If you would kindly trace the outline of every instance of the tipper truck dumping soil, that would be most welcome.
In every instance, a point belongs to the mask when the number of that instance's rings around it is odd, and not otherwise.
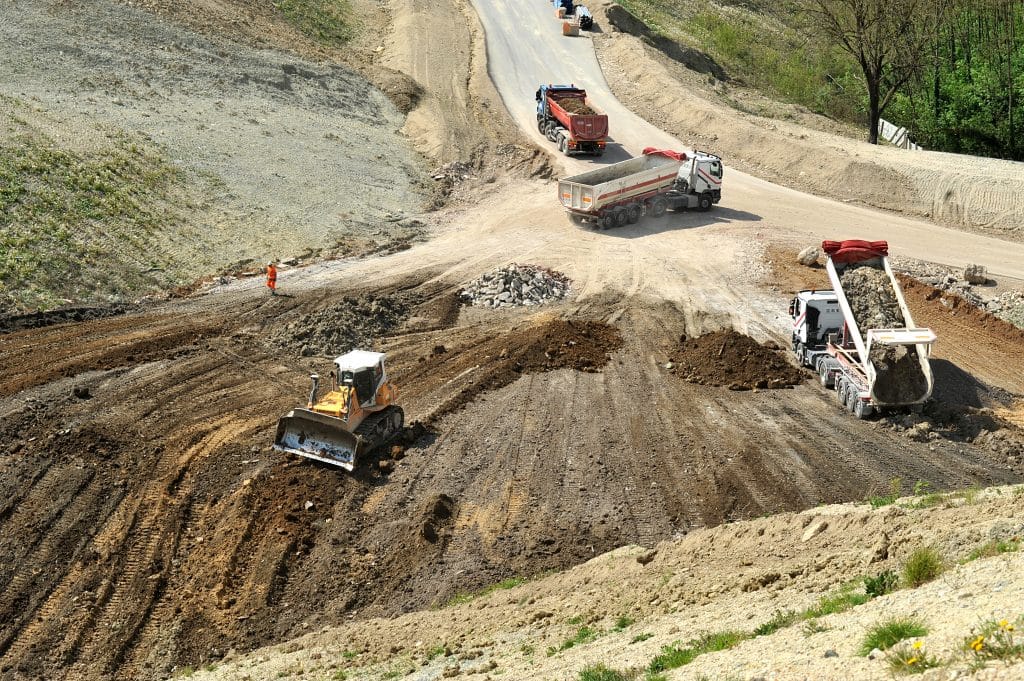
[[[823,386],[835,389],[842,404],[859,418],[864,418],[878,409],[919,405],[931,396],[933,380],[928,358],[935,336],[930,329],[915,327],[897,280],[889,264],[887,243],[850,240],[841,242],[826,241],[821,245],[827,255],[826,270],[834,290],[806,290],[799,293],[790,303],[790,314],[793,320],[793,349],[801,363],[817,370]]]
[[[679,346],[672,357],[673,373],[691,383],[713,386],[724,386],[734,390],[744,390],[787,387],[801,383],[805,377],[803,372],[788,361],[774,344],[761,344],[752,338],[730,329],[717,331],[694,338],[681,337]]]
[[[876,268],[858,263],[847,267],[839,276],[859,329],[884,328],[904,328],[906,324],[891,284],[884,271]]]

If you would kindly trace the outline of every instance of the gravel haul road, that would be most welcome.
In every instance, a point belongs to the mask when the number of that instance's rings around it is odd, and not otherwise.
[[[1017,482],[1024,476],[1017,431],[999,415],[1020,394],[1024,355],[1001,327],[979,332],[941,306],[928,308],[954,351],[976,336],[984,341],[984,359],[946,354],[947,395],[932,415],[858,421],[841,411],[811,374],[781,364],[788,331],[780,278],[767,263],[764,234],[822,229],[830,237],[885,237],[918,258],[947,245],[961,257],[988,249],[986,240],[777,188],[733,172],[729,197],[711,213],[679,213],[609,232],[586,231],[569,222],[555,201],[553,184],[505,171],[468,186],[476,195],[430,215],[429,241],[379,256],[280,269],[277,297],[269,297],[260,277],[218,280],[191,296],[141,305],[131,313],[0,333],[0,677],[20,679],[156,679],[330,625],[426,608],[507,578],[567,568],[626,544],[647,546],[723,522],[887,493],[894,478],[939,490]],[[346,342],[384,351],[410,424],[402,444],[348,474],[271,450],[277,417],[306,400],[309,372],[325,373]],[[559,76],[593,88],[612,115],[619,155],[637,150],[649,129],[601,91],[600,73],[552,74],[538,71],[552,24],[541,0],[477,5],[490,49],[523,50],[505,58],[493,51],[487,64],[513,118],[528,123],[536,84]],[[533,307],[460,306],[461,291],[513,262],[555,274],[564,298]],[[472,22],[449,33],[422,34],[408,44],[424,64],[475,52],[483,36]],[[715,331],[724,334],[738,367],[685,352]],[[1024,273],[1019,244],[1001,244],[988,270]],[[459,109],[437,140],[457,136],[463,99],[427,96],[431,112]],[[593,59],[587,40],[578,40],[567,56]],[[437,14],[456,17],[462,2],[442,2]],[[412,117],[424,139],[433,114]],[[394,25],[415,25],[416,14],[399,13]],[[479,77],[442,78],[447,89]],[[651,130],[657,143],[678,144]]]

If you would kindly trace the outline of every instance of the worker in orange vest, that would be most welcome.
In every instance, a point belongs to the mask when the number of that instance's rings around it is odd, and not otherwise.
[[[267,282],[267,286],[270,290],[270,295],[275,296],[276,292],[277,270],[273,262],[269,262],[266,269]]]

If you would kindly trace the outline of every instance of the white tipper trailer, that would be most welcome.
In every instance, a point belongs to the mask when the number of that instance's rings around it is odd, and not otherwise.
[[[607,229],[637,222],[644,215],[660,216],[670,209],[693,208],[708,210],[720,201],[723,165],[719,156],[698,152],[689,157],[686,153],[646,148],[641,156],[562,179],[558,183],[559,200],[573,219],[579,222],[593,223],[600,229]]]

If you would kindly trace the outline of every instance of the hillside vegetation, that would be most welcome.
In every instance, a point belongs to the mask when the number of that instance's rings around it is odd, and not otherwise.
[[[900,88],[882,117],[909,129],[914,139],[925,148],[1020,160],[1024,155],[1020,132],[1024,114],[1024,4],[1017,0],[954,0],[944,17],[928,52]],[[861,70],[853,58],[825,37],[814,25],[803,0],[770,3],[762,0],[724,0],[720,2],[686,2],[682,0],[616,0],[665,38],[701,49],[725,67],[730,77],[768,94],[838,120],[866,126],[868,102]]]

